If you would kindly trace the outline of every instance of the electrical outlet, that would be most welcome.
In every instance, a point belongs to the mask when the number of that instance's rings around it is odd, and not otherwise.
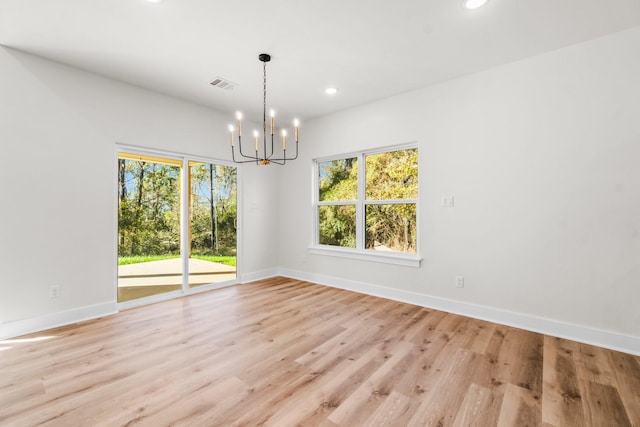
[[[462,276],[455,276],[455,286],[459,288],[464,288],[464,277]]]
[[[452,196],[443,196],[442,199],[442,206],[445,207],[454,207],[454,197]]]
[[[58,298],[60,295],[60,286],[58,285],[54,285],[50,286],[50,297],[51,299]]]

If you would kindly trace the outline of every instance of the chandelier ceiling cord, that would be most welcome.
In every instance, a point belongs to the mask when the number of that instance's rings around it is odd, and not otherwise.
[[[238,152],[241,158],[236,160],[236,152],[234,138],[235,128],[229,123],[229,128],[232,154],[232,158],[235,163],[247,163],[254,162],[257,164],[267,165],[273,163],[280,165],[285,165],[287,160],[295,160],[298,156],[298,149],[299,121],[295,118],[294,123],[295,149],[295,156],[291,157],[287,157],[287,142],[286,138],[287,134],[286,130],[282,128],[282,153],[280,157],[274,157],[275,110],[270,110],[270,126],[271,148],[269,153],[267,149],[266,103],[267,93],[266,64],[272,59],[269,54],[263,53],[259,55],[259,59],[263,64],[263,133],[262,137],[263,141],[261,153],[259,147],[259,135],[257,130],[253,131],[255,146],[255,155],[247,154],[243,153],[242,146],[242,113],[236,111],[238,139]]]

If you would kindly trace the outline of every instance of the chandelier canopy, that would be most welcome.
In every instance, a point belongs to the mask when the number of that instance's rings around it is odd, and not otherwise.
[[[243,152],[242,143],[242,112],[236,111],[237,129],[232,124],[229,124],[232,158],[235,163],[245,163],[254,162],[257,164],[267,165],[272,163],[280,165],[285,165],[287,160],[295,160],[298,156],[298,147],[299,123],[298,119],[294,119],[295,155],[291,157],[287,157],[287,133],[286,129],[282,129],[281,133],[282,137],[282,149],[275,154],[274,149],[275,115],[274,109],[270,110],[270,150],[268,150],[267,117],[266,113],[267,109],[266,103],[267,93],[266,65],[271,59],[270,54],[262,53],[258,58],[263,64],[263,122],[262,147],[260,147],[259,140],[259,133],[256,129],[253,132],[255,151]],[[237,131],[237,150],[240,157],[236,160],[236,150],[234,134]]]

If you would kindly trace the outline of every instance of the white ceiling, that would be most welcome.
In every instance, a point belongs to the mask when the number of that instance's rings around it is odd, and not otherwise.
[[[143,0],[0,0],[0,44],[8,46],[226,112],[232,117],[233,111],[242,108],[251,120],[261,121],[262,95],[262,63],[256,58],[261,51],[271,54],[273,59],[268,65],[268,106],[275,109],[281,118],[288,120],[295,115],[303,120],[500,65],[601,36],[640,24],[640,0],[492,0],[483,8],[472,11],[462,9],[462,0],[166,0],[157,5]],[[218,75],[240,85],[231,92],[208,85]],[[324,88],[333,84],[341,90],[333,98],[324,94]]]

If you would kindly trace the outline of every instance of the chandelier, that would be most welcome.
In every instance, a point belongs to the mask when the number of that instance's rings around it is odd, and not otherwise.
[[[262,147],[260,147],[259,140],[259,134],[257,130],[253,130],[254,145],[255,151],[243,152],[242,141],[242,112],[236,112],[237,126],[237,150],[240,157],[236,160],[236,149],[234,135],[236,130],[233,125],[229,124],[232,158],[235,163],[245,163],[254,162],[257,164],[267,165],[273,163],[280,165],[284,165],[287,160],[295,160],[298,156],[298,131],[299,123],[298,119],[294,119],[295,155],[292,157],[287,157],[287,131],[283,128],[281,132],[282,140],[281,150],[277,150],[277,154],[274,154],[275,111],[270,109],[270,150],[268,150],[268,144],[266,104],[267,91],[266,86],[266,63],[272,59],[269,54],[261,53],[258,58],[263,64],[263,120]]]

